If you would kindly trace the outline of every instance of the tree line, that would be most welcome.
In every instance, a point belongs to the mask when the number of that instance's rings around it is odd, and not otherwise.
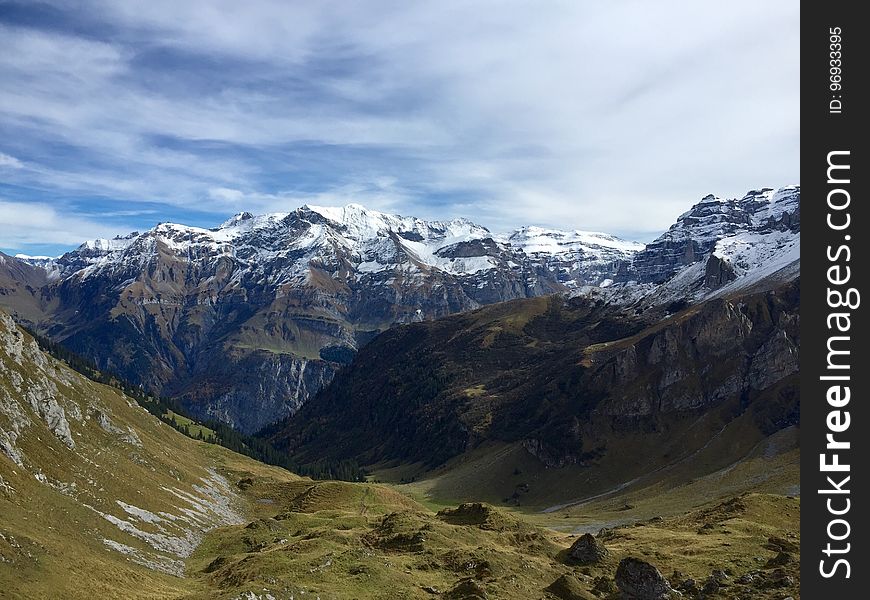
[[[133,385],[110,371],[99,369],[94,362],[27,328],[28,333],[34,338],[41,349],[92,381],[113,387],[133,399],[148,412],[186,436],[209,443],[216,444],[264,463],[280,467],[297,474],[315,479],[331,479],[347,481],[365,481],[367,474],[354,459],[327,459],[313,463],[299,464],[293,461],[289,454],[276,448],[262,436],[243,434],[225,423],[211,420],[202,422],[192,418],[176,399],[158,396],[146,391],[143,386]],[[204,435],[200,427],[194,434],[187,423],[178,423],[173,413],[213,431],[213,434]]]

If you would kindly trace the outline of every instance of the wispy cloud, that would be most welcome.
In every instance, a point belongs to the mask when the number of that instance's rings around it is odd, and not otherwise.
[[[95,237],[111,237],[115,228],[107,226],[94,219],[62,212],[49,205],[31,202],[17,202],[0,199],[0,248],[25,250],[35,245],[42,247],[53,245],[79,245],[82,241]]]
[[[16,9],[0,11],[0,178],[17,192],[16,201],[55,206],[72,198],[98,196],[126,203],[163,203],[169,212],[190,211],[191,218],[216,222],[232,210],[288,209],[286,204],[359,202],[420,216],[468,216],[496,230],[530,222],[643,235],[662,230],[692,201],[709,192],[734,196],[754,187],[798,181],[798,8],[795,2],[735,0],[726,4],[622,1],[604,3],[503,1],[415,3],[375,0],[367,3],[256,1],[252,3],[156,0],[146,3],[89,0],[72,9],[65,3],[5,5]],[[134,223],[145,227],[146,214]]]
[[[21,161],[14,157],[4,153],[0,153],[0,169],[4,168],[13,169],[19,169],[24,167]]]

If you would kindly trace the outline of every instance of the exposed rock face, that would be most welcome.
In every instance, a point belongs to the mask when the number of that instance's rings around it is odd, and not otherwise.
[[[785,234],[784,238],[790,238],[799,231],[800,188],[796,186],[775,190],[767,188],[750,192],[740,200],[724,200],[710,194],[678,218],[677,222],[664,234],[649,244],[622,268],[617,280],[621,281],[634,280],[640,282],[662,283],[686,266],[704,260],[715,251],[722,240],[730,238],[755,239],[765,236],[775,237],[776,233]]]
[[[717,299],[704,303],[694,312],[618,351],[601,353],[599,361],[606,361],[610,368],[598,368],[591,385],[612,397],[598,408],[602,413],[616,417],[646,416],[661,412],[701,409],[753,390],[760,390],[797,373],[799,366],[799,292],[793,288],[748,303]]]
[[[280,419],[293,415],[305,401],[331,380],[340,365],[336,361],[301,358],[292,355],[260,351],[247,352],[228,352],[224,355],[216,354],[212,359],[200,366],[180,390],[177,397],[191,410],[193,415],[204,420],[215,420],[231,423],[238,429],[249,432],[259,430],[272,419]]]
[[[7,377],[11,385],[11,392],[0,388],[0,412],[9,420],[8,429],[0,427],[0,447],[15,464],[22,465],[22,456],[15,446],[15,441],[25,428],[32,423],[21,400],[42,420],[51,432],[69,448],[75,447],[66,413],[58,401],[58,389],[53,380],[43,376],[50,368],[49,362],[32,339],[27,339],[7,314],[0,312],[0,353],[5,354],[9,362],[0,362],[0,375]],[[36,369],[26,370],[15,367],[24,364],[33,365]],[[72,413],[80,418],[80,412],[76,406]]]
[[[582,285],[608,285],[627,261],[643,249],[643,245],[622,240],[606,234],[582,232],[569,232],[543,229],[538,227],[524,227],[503,238],[513,247],[518,247],[538,265],[554,275],[558,281],[570,289]]]
[[[552,446],[547,440],[543,440],[536,438],[529,438],[522,441],[522,445],[527,452],[536,458],[543,464],[551,468],[560,468],[570,464],[577,464],[580,460],[579,456],[572,454],[567,454],[558,450],[554,450]],[[573,423],[567,430],[562,433],[568,434],[564,437],[569,440],[580,441],[580,429],[578,423]]]
[[[733,267],[728,261],[712,253],[706,261],[704,286],[708,289],[716,289],[737,278]]]
[[[30,403],[31,407],[36,411],[46,424],[51,432],[70,448],[74,448],[75,446],[65,412],[52,394],[56,389],[41,389],[34,387],[30,387],[25,393],[27,399]]]
[[[569,549],[569,557],[575,561],[582,565],[589,565],[598,563],[606,557],[608,552],[604,545],[599,541],[590,533],[586,533],[576,540]]]
[[[680,595],[672,589],[669,583],[654,565],[635,558],[629,557],[622,560],[617,569],[615,577],[616,585],[627,600],[667,600]]]

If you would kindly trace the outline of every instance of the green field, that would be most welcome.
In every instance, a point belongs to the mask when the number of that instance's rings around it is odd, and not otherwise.
[[[215,431],[189,418],[168,409],[161,417],[165,420],[175,422],[179,430],[189,436],[198,439],[207,440],[218,437]]]

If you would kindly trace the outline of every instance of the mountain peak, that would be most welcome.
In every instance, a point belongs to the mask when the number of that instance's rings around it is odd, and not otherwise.
[[[661,283],[686,266],[700,261],[712,252],[731,261],[736,272],[744,273],[762,267],[765,263],[775,264],[775,256],[788,261],[793,260],[799,245],[799,214],[800,186],[789,186],[778,189],[764,188],[749,191],[740,199],[721,199],[709,194],[679,217],[669,229],[634,257],[629,278],[637,277],[640,282]]]
[[[222,229],[226,228],[231,227],[240,223],[254,218],[254,215],[250,212],[244,211],[236,214],[232,217],[223,222],[217,229]]]
[[[304,205],[299,211],[314,213],[325,219],[342,227],[345,235],[357,240],[372,239],[382,236],[386,233],[392,232],[408,240],[420,241],[424,239],[453,239],[453,243],[473,239],[480,239],[491,235],[488,229],[464,218],[455,218],[448,221],[428,221],[417,217],[386,213],[368,208],[360,204],[352,203],[341,207],[331,207],[311,205]]]
[[[557,254],[563,252],[590,252],[593,248],[608,249],[613,252],[607,255],[607,259],[626,258],[644,248],[644,244],[636,242],[624,240],[610,234],[580,230],[566,231],[535,226],[526,226],[514,231],[506,237],[505,241],[520,247],[528,254]]]

